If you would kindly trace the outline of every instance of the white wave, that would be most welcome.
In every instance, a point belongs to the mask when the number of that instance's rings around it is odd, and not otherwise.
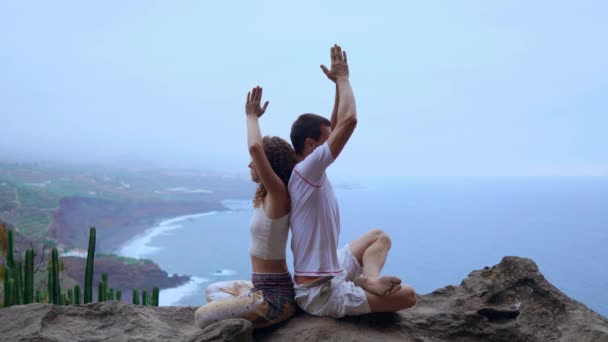
[[[252,210],[253,206],[252,205],[252,200],[246,199],[248,200],[236,199],[230,199],[226,200],[221,200],[222,205],[226,207],[232,211],[243,211]]]
[[[200,293],[200,296],[204,297],[204,292],[201,285],[209,281],[208,279],[201,277],[192,276],[190,280],[186,283],[180,286],[173,288],[166,289],[162,289],[159,294],[159,306],[171,306],[178,305],[181,299],[189,295],[198,294]]]
[[[237,273],[237,271],[228,269],[221,269],[214,272],[210,273],[210,275],[215,276],[225,276],[236,275]]]
[[[172,188],[167,188],[166,190],[170,192],[174,192],[191,193],[205,193],[209,194],[213,193],[213,191],[206,189],[194,189],[182,187],[174,187]]]
[[[70,257],[74,257],[87,258],[88,251],[78,249],[74,249],[67,252],[61,253],[61,256]]]
[[[186,221],[206,216],[217,214],[217,210],[209,212],[186,215],[168,219],[162,221],[156,226],[146,230],[145,232],[131,239],[121,246],[117,252],[120,255],[135,258],[142,258],[143,256],[153,254],[161,250],[162,248],[151,246],[150,243],[153,238],[166,233],[183,227],[180,222]]]

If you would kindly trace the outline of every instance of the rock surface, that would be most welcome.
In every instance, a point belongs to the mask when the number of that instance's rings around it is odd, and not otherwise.
[[[236,319],[223,321],[201,330],[194,325],[194,307],[144,307],[111,302],[74,306],[56,306],[40,304],[13,307],[0,310],[0,341],[252,341],[511,341],[608,341],[608,320],[565,295],[546,281],[532,260],[506,256],[498,265],[473,272],[458,286],[449,286],[419,297],[416,307],[393,314],[373,314],[336,320],[331,318],[319,318],[300,313],[292,319],[280,325],[253,332],[249,322]]]

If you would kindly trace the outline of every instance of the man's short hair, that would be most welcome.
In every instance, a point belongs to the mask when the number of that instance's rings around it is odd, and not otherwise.
[[[306,113],[299,116],[292,125],[290,136],[293,147],[297,155],[301,155],[304,149],[306,139],[310,138],[316,141],[321,137],[321,125],[331,127],[331,124],[329,120],[319,115],[310,113]]]

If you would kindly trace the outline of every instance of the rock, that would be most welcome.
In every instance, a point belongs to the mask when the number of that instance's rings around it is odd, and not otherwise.
[[[251,342],[252,338],[253,326],[251,322],[243,319],[228,319],[213,324],[202,330],[187,340],[189,342],[219,342],[223,341],[230,342]]]
[[[252,332],[251,323],[237,319],[219,322],[202,331],[194,325],[195,307],[146,307],[110,302],[70,306],[55,306],[42,303],[0,309],[0,341],[242,341],[331,341],[566,341],[597,342],[608,341],[608,320],[580,303],[569,298],[546,281],[532,260],[506,256],[498,265],[473,272],[458,286],[448,286],[419,297],[415,308],[391,314],[372,314],[341,319],[321,318],[300,313],[286,323]]]
[[[578,302],[571,299],[547,282],[532,260],[518,257],[505,257],[498,265],[473,272],[458,286],[448,286],[417,298],[417,306],[394,314],[372,314],[338,320],[312,317],[305,314],[300,314],[282,325],[254,332],[254,340],[259,341],[287,340],[291,342],[304,341],[524,341],[566,341],[589,342],[608,341],[608,320]]]
[[[113,256],[96,255],[94,262],[93,284],[98,284],[102,279],[103,272],[108,273],[110,288],[122,290],[122,301],[126,303],[132,303],[132,289],[148,289],[149,292],[155,285],[161,289],[177,287],[187,282],[191,278],[187,276],[171,275],[164,271],[154,262],[147,260],[130,260],[126,262],[119,257]],[[86,267],[86,258],[72,257],[64,257],[60,257],[64,265],[63,275],[73,279],[81,280],[84,279]]]
[[[0,341],[38,341],[42,342],[71,341],[179,341],[200,331],[194,324],[194,307],[146,307],[114,302],[105,302],[83,305],[61,306],[45,304],[35,304],[16,306],[0,310]]]

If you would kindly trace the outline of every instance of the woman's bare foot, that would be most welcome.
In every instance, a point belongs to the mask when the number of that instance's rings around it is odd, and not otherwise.
[[[397,292],[401,287],[401,279],[397,277],[391,276],[383,276],[379,277],[372,278],[368,277],[361,277],[355,280],[356,285],[361,286],[365,290],[373,294],[381,296],[391,294]]]

